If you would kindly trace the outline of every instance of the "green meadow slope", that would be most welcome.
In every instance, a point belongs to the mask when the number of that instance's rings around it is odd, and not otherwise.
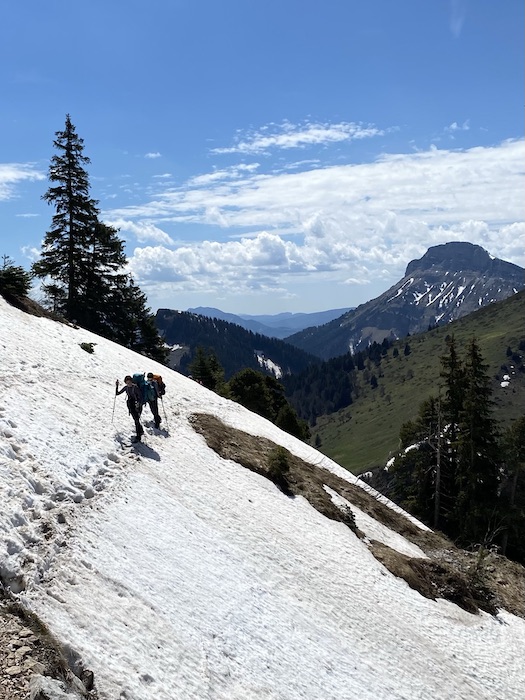
[[[503,428],[525,412],[525,290],[503,301],[492,304],[445,326],[400,340],[383,357],[379,366],[369,363],[366,369],[358,373],[358,395],[350,406],[330,415],[320,417],[312,432],[314,438],[319,435],[323,452],[354,473],[360,473],[375,466],[383,465],[397,448],[399,431],[402,424],[415,417],[422,400],[433,394],[437,396],[440,385],[441,356],[446,353],[446,337],[454,333],[461,356],[470,339],[477,338],[492,379],[495,416]],[[372,374],[377,378],[377,387],[373,388],[370,382]],[[411,352],[406,356],[403,351],[408,342]],[[508,386],[503,386],[505,374],[510,376]],[[400,353],[395,357],[394,348]]]

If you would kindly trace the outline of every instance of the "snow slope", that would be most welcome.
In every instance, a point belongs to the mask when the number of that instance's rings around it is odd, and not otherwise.
[[[0,574],[28,607],[44,619],[69,652],[93,670],[100,699],[153,700],[416,700],[516,700],[523,698],[525,621],[503,612],[495,618],[486,614],[472,615],[448,602],[427,600],[387,571],[347,526],[324,518],[303,498],[288,499],[268,480],[216,455],[187,421],[194,412],[212,412],[228,425],[271,439],[301,457],[328,468],[354,483],[355,478],[326,457],[236,404],[220,398],[193,381],[83,330],[26,315],[0,300],[0,374],[3,390],[0,400]],[[114,382],[130,372],[159,371],[166,381],[164,430],[154,431],[145,412],[146,443],[135,450],[122,449],[121,441],[133,433],[123,395],[114,400]],[[355,509],[360,529],[400,550],[418,557],[417,548]],[[96,342],[93,355],[80,348],[81,342]]]

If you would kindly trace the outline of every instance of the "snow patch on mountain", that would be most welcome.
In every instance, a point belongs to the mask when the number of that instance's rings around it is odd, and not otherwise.
[[[282,368],[278,365],[268,358],[263,354],[255,350],[255,355],[260,366],[264,369],[270,372],[274,375],[276,379],[280,379],[283,375]]]

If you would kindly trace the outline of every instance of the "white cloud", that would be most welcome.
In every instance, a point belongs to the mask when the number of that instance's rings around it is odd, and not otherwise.
[[[238,179],[244,176],[248,173],[254,173],[259,167],[259,163],[254,163],[252,164],[240,164],[223,169],[213,171],[213,172],[193,177],[188,181],[187,186],[199,187],[204,186],[204,187],[216,182],[220,182],[226,180],[233,180]]]
[[[183,244],[171,251],[169,242],[162,242],[162,248],[136,248],[130,262],[138,279],[166,283],[173,279],[180,289],[211,289],[216,295],[230,288],[238,292],[249,289],[289,290],[298,278],[314,275],[330,284],[382,284],[382,291],[401,277],[409,260],[420,257],[431,246],[451,240],[466,240],[483,246],[492,254],[525,266],[524,252],[518,243],[523,237],[523,208],[522,204],[524,140],[510,140],[492,147],[478,147],[466,150],[441,150],[434,147],[425,152],[385,155],[371,163],[341,165],[272,175],[246,170],[218,171],[189,180],[184,187],[164,189],[147,204],[111,212],[112,220],[126,220],[125,229],[133,232],[133,224],[144,241],[148,230],[173,231],[182,226],[187,240],[195,223],[210,238],[222,238]]]
[[[252,154],[261,154],[266,153],[273,149],[280,149],[303,148],[307,146],[320,145],[372,137],[384,134],[384,132],[372,125],[366,125],[350,122],[341,122],[336,124],[326,123],[312,123],[308,122],[298,125],[284,122],[279,125],[273,124],[243,136],[239,135],[234,146],[212,149],[212,153],[221,154],[237,153]]]
[[[41,249],[29,246],[22,246],[21,251],[26,258],[32,262],[38,260],[41,254]]]
[[[459,124],[455,121],[447,127],[445,127],[445,131],[451,133],[449,134],[454,134],[455,132],[462,131],[466,131],[470,130],[470,120],[466,119],[463,124]]]
[[[37,170],[35,165],[31,163],[26,164],[12,163],[0,164],[0,201],[10,199],[16,196],[16,186],[23,181],[37,181],[44,180],[46,176],[41,171]]]
[[[144,157],[148,159],[156,159],[161,157],[161,153],[157,152],[148,152],[150,153],[146,153]]]
[[[174,243],[173,239],[165,232],[150,221],[143,221],[135,222],[121,218],[108,220],[108,224],[116,228],[122,232],[129,232],[133,234],[139,242],[144,242],[151,241],[163,245],[169,245]]]

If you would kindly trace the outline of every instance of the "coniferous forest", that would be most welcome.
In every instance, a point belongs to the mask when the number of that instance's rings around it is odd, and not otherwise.
[[[491,547],[525,564],[524,530],[525,514],[525,418],[523,414],[503,428],[495,418],[492,380],[477,340],[473,338],[461,349],[453,335],[446,338],[446,346],[440,359],[441,371],[435,382],[436,392],[421,402],[416,418],[405,422],[399,433],[399,450],[389,462],[387,470],[380,468],[365,476],[366,480],[434,529],[441,531],[462,546],[487,550]]]
[[[224,371],[227,380],[240,369],[249,368],[272,374],[271,369],[266,369],[262,363],[264,358],[270,358],[280,369],[284,375],[299,373],[311,365],[321,363],[320,359],[279,339],[261,335],[245,329],[238,325],[214,318],[210,318],[189,312],[174,311],[160,308],[156,316],[156,322],[168,345],[176,344],[188,345],[186,355],[181,359],[180,370],[184,373],[189,373],[188,367],[193,362],[198,347],[207,351],[212,349]]]

